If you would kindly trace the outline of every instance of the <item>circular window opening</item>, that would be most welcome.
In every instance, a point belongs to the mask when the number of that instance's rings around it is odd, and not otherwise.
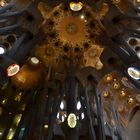
[[[109,57],[111,58],[108,58],[108,63],[112,65],[115,63],[115,59],[113,57]]]
[[[34,16],[30,14],[27,16],[27,20],[30,22],[32,22],[34,20]]]
[[[58,47],[59,46],[59,42],[55,42],[55,46]]]
[[[140,51],[140,46],[136,46],[135,49],[136,52]]]
[[[54,11],[54,16],[58,16],[59,14],[59,12],[57,10],[55,13]]]
[[[78,47],[77,48],[76,46],[75,51],[77,54],[80,50],[80,48]]]
[[[129,44],[132,46],[134,46],[138,44],[138,41],[134,38],[133,38],[129,40]]]
[[[85,48],[88,48],[89,46],[88,42],[87,44],[86,42],[84,45]]]
[[[64,52],[68,52],[69,50],[68,46],[64,46]]]
[[[16,40],[16,37],[13,35],[9,35],[7,38],[7,40],[8,42],[13,44]]]
[[[10,44],[8,42],[4,42],[2,45],[7,49],[11,48],[10,47]]]
[[[120,21],[119,17],[115,17],[112,19],[113,23],[118,23]]]
[[[89,26],[92,28],[95,27],[95,23],[94,22],[90,22]]]

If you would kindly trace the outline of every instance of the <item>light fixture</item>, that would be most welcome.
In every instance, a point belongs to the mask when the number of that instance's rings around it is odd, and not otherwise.
[[[139,52],[138,50],[137,55],[140,60],[140,51]]]
[[[77,120],[79,120],[79,116],[77,116]]]
[[[5,100],[2,100],[1,104],[5,105],[7,103],[7,99],[3,99]]]
[[[70,9],[73,11],[80,11],[83,7],[83,3],[81,2],[71,2],[70,5]]]
[[[58,111],[57,115],[57,119],[59,119],[60,115]]]
[[[47,123],[46,125],[45,123],[44,128],[46,128],[47,130],[48,126]]]
[[[81,108],[81,102],[79,100],[77,103],[77,110],[80,110]]]
[[[4,135],[3,134],[0,130],[0,136]]]
[[[38,65],[39,63],[39,59],[35,57],[31,57],[30,60],[33,65]]]
[[[130,105],[134,104],[134,100],[131,96],[129,99],[128,97],[127,103]]]
[[[5,49],[1,46],[0,47],[0,55],[4,54],[5,53]]]
[[[57,119],[56,119],[58,123],[59,124],[64,122],[67,116],[66,112],[62,111],[59,111],[57,114]]]
[[[130,67],[130,69],[129,67],[127,71],[130,77],[136,80],[140,80],[140,72],[137,68],[133,67]]]
[[[0,2],[0,6],[3,7],[7,4],[6,3],[5,0],[1,0]]]
[[[20,101],[22,96],[22,92],[18,93],[15,97],[14,100],[19,102]]]
[[[65,116],[62,115],[61,117],[61,121],[64,122],[65,120]]]
[[[14,120],[14,124],[18,127],[19,124],[21,120],[22,114],[19,114],[15,116]]]
[[[136,0],[138,4],[140,4],[140,0]]]
[[[61,101],[60,108],[62,111],[64,108],[64,101]]]
[[[81,116],[82,121],[85,117],[85,115],[82,111]]]
[[[71,128],[75,128],[77,124],[77,119],[75,114],[74,113],[70,113],[68,116],[67,121],[69,127]]]
[[[12,128],[10,128],[7,136],[7,140],[12,140],[14,136],[15,132],[16,131]]]
[[[20,68],[21,67],[17,64],[14,64],[10,65],[7,69],[7,76],[10,77],[15,75],[19,72]]]
[[[83,19],[86,17],[83,15],[81,15],[80,18]]]

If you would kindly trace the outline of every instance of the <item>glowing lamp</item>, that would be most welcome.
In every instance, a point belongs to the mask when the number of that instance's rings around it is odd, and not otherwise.
[[[73,11],[80,11],[83,7],[83,3],[81,2],[71,2],[70,5],[70,9]]]
[[[82,102],[78,101],[77,106],[77,110],[80,110],[81,108],[81,103]]]
[[[127,70],[130,77],[136,80],[140,80],[140,72],[137,68],[133,67],[129,67],[131,68],[127,68],[129,69]]]
[[[7,4],[6,3],[5,0],[1,0],[0,2],[0,6],[3,7]]]
[[[15,116],[14,120],[14,124],[17,126],[18,126],[21,120],[22,116],[22,114],[19,114]]]
[[[62,111],[64,109],[65,105],[64,106],[64,101],[61,101],[60,108]]]
[[[47,123],[46,125],[45,123],[44,128],[46,128],[47,130],[48,126]]]
[[[5,53],[5,49],[4,48],[0,46],[0,55],[4,54]]]
[[[140,51],[139,52],[138,50],[137,55],[140,60]]]
[[[81,116],[82,121],[85,117],[85,115],[82,111]]]
[[[34,57],[33,58],[32,56],[30,60],[32,64],[37,65],[39,64],[39,62],[38,58]]]
[[[14,64],[10,65],[7,69],[7,76],[10,77],[15,75],[19,72],[20,68],[20,66],[16,64]]]
[[[70,113],[67,119],[68,126],[71,128],[75,128],[77,124],[77,119],[75,114],[71,113]]]

